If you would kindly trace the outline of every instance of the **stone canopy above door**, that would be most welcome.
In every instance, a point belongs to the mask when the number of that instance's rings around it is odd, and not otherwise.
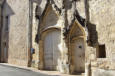
[[[40,25],[40,29],[41,31],[51,28],[61,28],[61,24],[62,24],[58,14],[57,14],[55,10],[53,10],[52,6],[49,4],[46,10],[46,13],[45,13],[42,21]]]

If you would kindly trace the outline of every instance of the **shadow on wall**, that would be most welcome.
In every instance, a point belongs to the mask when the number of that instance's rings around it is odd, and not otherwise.
[[[86,28],[86,32],[88,33],[87,40],[87,44],[92,47],[93,47],[97,46],[98,42],[98,32],[96,30],[96,25],[90,22],[90,18],[89,5],[89,0],[85,0],[84,2],[85,6],[85,12],[86,18],[85,19],[81,17],[79,13],[78,12],[77,7],[76,10],[76,14],[75,12],[77,20],[79,21],[82,26]],[[79,1],[81,0],[77,0]]]
[[[7,15],[5,16],[10,16],[16,14],[14,12],[7,2],[5,2],[4,7],[5,12],[4,10],[4,13]]]
[[[3,8],[3,18],[4,22],[3,20],[3,25],[8,28],[9,31],[10,28],[10,16],[14,15],[15,13],[14,12],[7,2],[5,2]]]
[[[42,3],[42,0],[39,0],[39,1],[38,0],[33,0],[32,5],[35,3],[36,3],[36,8],[35,8],[35,17],[36,17],[36,19],[40,19],[40,17],[42,13],[42,8],[39,6]],[[33,6],[32,6],[33,7]],[[32,9],[33,9],[33,8]]]
[[[14,15],[15,13],[14,12],[7,2],[5,2],[3,6],[3,15],[2,13],[3,17],[3,23],[4,27],[7,27],[9,31],[10,27],[10,16]]]
[[[97,46],[98,42],[98,34],[96,30],[96,25],[90,22],[90,17],[89,4],[89,0],[84,0],[85,10],[86,19],[85,20],[85,25],[88,31],[87,30],[88,34],[87,41],[88,45],[93,47]]]
[[[76,7],[75,10],[74,15],[75,13],[75,15],[72,21],[72,24],[75,20],[76,18],[82,26],[83,27],[87,28],[86,29],[86,33],[88,33],[87,40],[88,45],[92,47],[93,47],[97,46],[98,42],[98,34],[96,30],[96,25],[90,22],[90,18],[89,5],[89,0],[85,0],[84,2],[85,8],[85,12],[86,18],[81,17]],[[71,5],[64,5],[66,6],[66,10],[71,9],[72,6],[72,2],[70,1],[66,1],[65,0],[66,4],[68,3]],[[71,24],[67,27],[66,28],[64,34],[65,38],[67,36],[67,32],[68,32],[71,25]],[[66,17],[66,23],[68,26],[68,22]],[[79,0],[73,0],[76,2],[81,1]],[[78,6],[76,4],[75,2],[75,6]]]
[[[2,29],[1,34],[2,32],[1,43],[1,48],[2,46],[1,51],[1,62],[8,62],[8,54],[9,40],[9,36],[10,22],[10,16],[13,15],[14,15],[14,13],[10,6],[9,6],[7,2],[4,2],[2,9],[3,10],[2,13]]]
[[[88,40],[87,41],[88,45],[93,47],[97,46],[98,42],[98,32],[96,30],[96,25],[89,22],[87,26],[88,32]]]

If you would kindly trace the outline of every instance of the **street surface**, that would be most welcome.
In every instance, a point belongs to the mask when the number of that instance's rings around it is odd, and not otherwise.
[[[16,68],[6,66],[0,65],[0,76],[48,76],[50,75],[46,75],[38,72],[35,72],[27,70]]]
[[[55,71],[37,71],[35,72],[31,70],[22,69],[17,67],[7,66],[0,64],[0,76],[85,76],[83,75],[74,75],[60,74],[59,72]]]

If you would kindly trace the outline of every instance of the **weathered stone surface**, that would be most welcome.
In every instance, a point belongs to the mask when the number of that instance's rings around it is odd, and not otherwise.
[[[103,0],[89,0],[89,11],[90,19],[90,23],[94,24],[96,27],[96,29],[98,37],[98,43],[101,44],[105,44],[106,48],[106,53],[108,60],[106,61],[111,62],[111,61],[109,60],[114,59],[114,51],[115,53],[114,48],[115,44],[114,43],[114,39],[115,41],[114,36],[114,28],[115,20],[114,22],[115,16],[114,18],[115,14],[115,7],[114,3],[115,1],[113,0],[109,1],[107,0],[101,1]],[[84,5],[80,5],[80,3],[83,4],[85,2],[82,0],[80,0],[80,2],[78,1],[77,8],[80,15],[84,18],[85,18],[84,15],[84,10],[83,12],[84,8]],[[87,49],[87,51],[90,50],[88,51],[92,51],[89,49],[91,48]],[[103,59],[101,61],[100,59],[100,63],[102,61],[103,63]],[[90,53],[89,55],[91,55]],[[113,66],[112,64],[111,66]]]
[[[113,48],[114,44],[112,41],[114,41],[113,36],[115,35],[113,33],[115,32],[111,29],[115,27],[114,26],[115,21],[114,23],[115,16],[114,18],[115,13],[114,15],[115,9],[114,0],[109,1],[107,0],[103,1],[99,0],[100,1],[90,1],[90,13],[91,17],[90,15],[91,18],[90,19],[92,23],[96,25],[96,28],[98,32],[98,40],[100,44],[105,44],[106,46],[107,57],[113,56],[111,54],[113,51],[114,53],[114,46]]]
[[[9,27],[10,25],[9,34],[9,52],[8,52],[9,54],[8,59],[9,57],[8,62],[12,64],[25,65],[27,66],[28,62],[28,34],[29,18],[29,0],[19,0],[21,1],[17,0],[7,0],[7,2],[11,9],[13,13],[10,17],[10,22]]]
[[[107,70],[101,69],[97,69],[92,71],[92,76],[115,76],[115,73],[114,75],[115,71],[115,70]]]
[[[115,0],[109,0],[111,1],[105,0],[88,0],[88,5],[90,6],[86,8],[86,4],[85,4],[84,0],[32,0],[32,5],[31,9],[32,13],[30,18],[33,17],[31,18],[33,19],[29,19],[29,0],[19,0],[21,1],[15,0],[7,0],[7,3],[10,8],[11,12],[12,13],[8,14],[9,12],[5,13],[10,16],[10,20],[9,41],[9,63],[17,64],[22,65],[27,65],[28,61],[28,45],[30,45],[28,42],[28,35],[31,33],[28,33],[30,23],[29,20],[32,20],[32,46],[35,50],[35,54],[32,55],[32,66],[40,69],[44,69],[45,66],[44,61],[44,39],[48,32],[57,29],[61,31],[61,42],[58,46],[60,51],[60,55],[57,68],[60,72],[65,73],[71,73],[75,71],[75,65],[74,63],[76,58],[74,58],[73,54],[75,50],[72,44],[75,40],[82,38],[84,40],[84,44],[83,48],[85,48],[85,54],[86,62],[91,62],[91,66],[88,68],[96,68],[95,70],[92,70],[93,76],[109,76],[110,75],[112,76],[113,72],[110,69],[115,69],[115,63],[114,65],[115,59],[115,25],[115,4]],[[98,58],[97,54],[99,53],[98,49],[100,44],[105,44],[106,56],[106,58]],[[87,24],[87,29],[85,28],[84,30],[85,20],[89,22]],[[35,42],[36,37],[38,39],[38,43]],[[87,13],[89,17],[89,20],[86,20],[87,18]],[[95,75],[95,71],[99,72]],[[82,49],[81,45],[78,47]],[[89,14],[87,11],[85,10],[89,10]],[[103,69],[107,69],[109,70],[101,70]],[[100,69],[96,69],[98,68],[102,68]]]
[[[36,14],[36,10],[35,12],[36,8],[36,7],[38,3],[37,2],[33,2],[33,7],[32,11],[33,9],[32,15],[33,13],[32,17],[33,15],[32,20],[32,48],[34,48],[35,52],[32,57],[32,62],[31,66],[37,68],[38,68],[39,58],[38,59],[39,55],[39,47],[38,49],[39,46],[35,41],[36,36],[38,27],[39,20],[37,20],[35,16]],[[40,10],[39,9],[39,11],[40,11]]]
[[[107,0],[103,1],[99,0],[100,1],[93,0],[95,1],[91,0],[87,3],[89,3],[89,14],[90,18],[89,20],[91,21],[89,21],[91,25],[89,27],[91,35],[90,37],[92,37],[92,41],[95,41],[93,40],[97,39],[99,44],[104,44],[106,45],[106,49],[107,59],[105,62],[103,59],[99,61],[96,61],[96,56],[97,58],[96,54],[97,52],[96,47],[94,47],[86,46],[86,61],[87,61],[91,60],[96,62],[93,63],[92,61],[92,65],[94,65],[94,67],[107,68],[108,68],[108,64],[109,66],[109,70],[111,65],[110,64],[109,58],[111,58],[113,59],[114,53],[113,48],[114,50],[114,32],[113,34],[114,30],[114,26],[113,26],[115,22],[114,21],[114,7],[111,6],[114,6],[114,2],[113,0],[108,2]],[[76,12],[77,10],[77,15],[79,15],[83,18],[86,18],[84,0],[80,0],[79,2],[79,0],[75,2],[71,0],[66,1],[60,0],[54,0],[53,3],[54,1],[53,5],[57,7],[53,7],[54,10],[57,11],[61,10],[61,17],[60,15],[59,19],[62,23],[63,21],[62,26],[62,31],[64,27],[65,26],[69,26],[72,22],[72,20],[74,20]],[[65,41],[62,40],[62,43],[65,44],[60,46],[62,47],[66,47],[66,50],[65,51],[67,51],[67,47],[66,46]],[[53,25],[49,23],[48,22],[51,22],[49,21],[47,22],[46,22],[49,26]],[[62,54],[64,57],[67,52],[65,53],[62,53]],[[59,68],[61,65],[61,61],[63,62],[62,60],[61,59],[59,64],[60,64]],[[63,58],[64,61],[65,61],[69,61],[65,59],[67,58]],[[45,20],[51,20],[49,18]],[[63,52],[64,52],[64,48],[62,48]],[[58,9],[56,8],[60,8],[57,10],[54,9]],[[65,4],[65,5],[63,4],[64,2]],[[97,35],[97,36],[94,35],[98,34]],[[63,71],[62,68],[61,71]],[[63,6],[63,10],[62,8]],[[41,9],[43,9],[42,7]],[[97,43],[96,41],[95,43]],[[63,20],[60,20],[61,19]],[[63,38],[63,35],[62,36]],[[64,69],[64,66],[63,67]]]

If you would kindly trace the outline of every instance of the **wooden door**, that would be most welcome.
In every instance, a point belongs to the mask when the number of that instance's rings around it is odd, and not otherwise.
[[[75,41],[74,44],[74,59],[75,71],[80,72],[84,72],[85,70],[85,49],[84,40],[83,39],[79,39]]]
[[[52,31],[48,33],[45,37],[44,42],[44,57],[45,69],[50,70],[56,70],[58,58],[59,58],[60,53],[58,45],[60,44],[61,38],[60,39],[61,34],[60,31],[55,31],[57,30],[53,31]]]

